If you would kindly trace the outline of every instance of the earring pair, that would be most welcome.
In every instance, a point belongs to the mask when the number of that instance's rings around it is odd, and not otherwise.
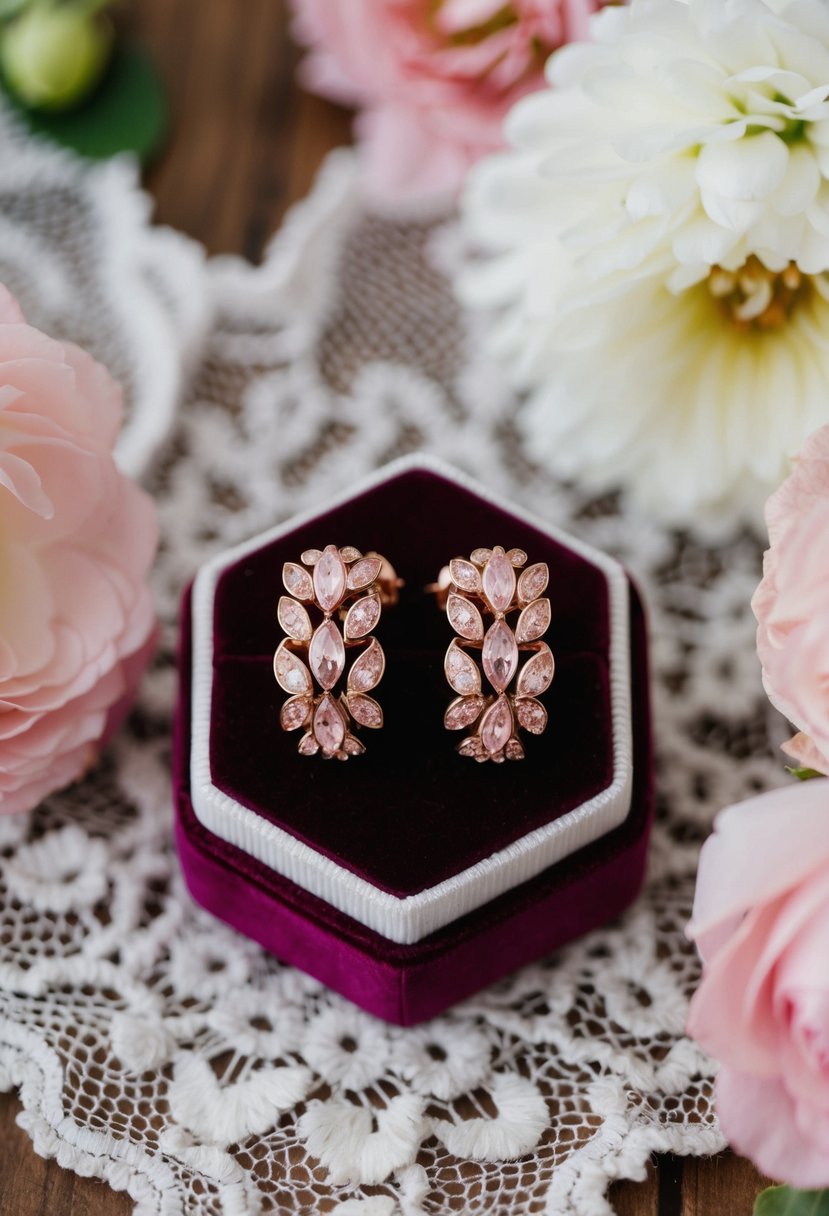
[[[285,731],[304,730],[298,749],[300,754],[345,760],[366,750],[354,732],[360,727],[381,728],[384,711],[371,694],[383,678],[386,655],[373,632],[384,608],[395,606],[403,583],[389,561],[378,553],[331,545],[302,552],[300,563],[286,562],[283,568],[283,583],[288,594],[279,599],[278,620],[285,634],[274,655],[274,677],[289,697],[280,710],[280,724]],[[427,590],[435,594],[456,634],[446,652],[444,668],[448,684],[457,695],[444,713],[444,726],[451,731],[473,728],[456,750],[481,762],[523,759],[525,754],[517,728],[539,735],[547,728],[547,711],[538,699],[548,688],[554,675],[554,657],[543,637],[550,625],[551,607],[544,595],[550,577],[547,563],[528,564],[524,550],[476,548],[469,558],[454,558]],[[519,613],[513,626],[507,619]],[[519,670],[522,655],[529,656]]]

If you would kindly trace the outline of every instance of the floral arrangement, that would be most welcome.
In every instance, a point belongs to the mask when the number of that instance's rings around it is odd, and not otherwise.
[[[456,194],[471,163],[502,146],[502,121],[519,97],[542,86],[544,60],[554,48],[587,34],[587,18],[604,0],[350,0],[294,0],[296,36],[311,49],[304,65],[304,80],[313,91],[358,109],[357,135],[363,152],[366,184],[374,200],[398,203],[407,199],[443,199]]]
[[[829,784],[823,775],[829,773],[829,425],[808,440],[789,478],[768,502],[769,542],[763,580],[753,600],[765,686],[772,701],[801,729],[785,749],[803,766],[796,772],[805,782],[768,793],[722,812],[703,850],[690,935],[697,941],[706,969],[690,1010],[689,1031],[722,1064],[717,1081],[718,1112],[723,1131],[733,1146],[768,1174],[800,1188],[826,1188],[829,1203]]]
[[[139,677],[151,655],[155,640],[155,616],[146,578],[158,544],[155,512],[151,499],[119,472],[112,455],[120,424],[121,392],[105,369],[77,347],[53,340],[26,323],[14,299],[0,286],[0,551],[6,572],[0,595],[0,813],[29,810],[48,794],[80,777],[124,716]]]
[[[471,172],[463,204],[465,235],[481,256],[461,277],[460,292],[467,302],[496,311],[492,344],[526,399],[520,418],[530,449],[558,473],[599,490],[623,486],[657,517],[685,524],[729,512],[759,522],[764,498],[784,478],[791,454],[829,417],[829,14],[824,0],[632,0],[628,6],[606,7],[591,19],[592,42],[567,45],[549,60],[546,87],[519,101],[506,121],[510,150],[485,160]]]

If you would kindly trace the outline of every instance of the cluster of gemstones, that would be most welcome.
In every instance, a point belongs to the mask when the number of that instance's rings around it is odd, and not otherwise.
[[[301,564],[289,562],[283,566],[283,582],[289,594],[279,598],[278,621],[287,636],[280,642],[274,657],[274,674],[279,685],[289,696],[280,711],[280,723],[287,732],[305,728],[297,750],[304,755],[318,754],[343,760],[366,750],[353,733],[353,724],[377,729],[383,725],[382,708],[369,694],[380,682],[385,668],[385,656],[377,639],[369,636],[381,616],[381,599],[377,583],[384,560],[376,554],[362,555],[356,548],[329,546],[322,551],[310,548],[301,554]],[[359,649],[359,653],[347,672],[345,690],[336,690],[346,672],[347,649]]]
[[[537,698],[548,689],[554,674],[554,658],[549,646],[540,640],[551,622],[550,600],[542,597],[549,580],[549,570],[545,562],[527,566],[527,555],[519,549],[475,549],[469,560],[457,557],[449,565],[451,584],[446,604],[447,617],[458,636],[450,643],[445,660],[446,679],[458,696],[448,707],[444,721],[448,730],[462,730],[477,724],[476,730],[463,739],[457,751],[482,762],[523,759],[525,750],[516,732],[518,725],[534,735],[542,734],[548,722],[547,711]],[[482,670],[493,692],[483,693],[481,670],[469,650],[480,649]],[[520,613],[513,629],[506,618],[515,611]],[[519,671],[521,653],[532,653]],[[493,618],[487,628],[483,614]],[[517,674],[514,693],[509,689]]]

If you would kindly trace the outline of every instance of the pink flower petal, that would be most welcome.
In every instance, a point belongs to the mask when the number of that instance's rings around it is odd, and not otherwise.
[[[736,1152],[751,1159],[762,1172],[773,1178],[784,1179],[796,1188],[817,1189],[829,1186],[829,1148],[822,1142],[811,1137],[809,1125],[801,1127],[796,1106],[780,1079],[754,1077],[727,1066],[720,1069],[717,1082],[717,1109],[722,1130]]]
[[[829,861],[829,780],[814,779],[764,794],[722,811],[716,820],[714,833],[703,846],[689,936],[695,940],[704,958],[709,957],[725,940],[743,915],[752,907],[775,898],[797,884],[813,869]]]
[[[119,474],[112,452],[120,424],[121,392],[106,370],[77,348],[52,340],[26,324],[6,289],[0,288],[0,502],[4,559],[15,572],[0,585],[0,814],[31,808],[47,793],[80,776],[126,711],[139,675],[151,656],[156,631],[152,602],[145,579],[157,545],[157,522],[151,500]]]

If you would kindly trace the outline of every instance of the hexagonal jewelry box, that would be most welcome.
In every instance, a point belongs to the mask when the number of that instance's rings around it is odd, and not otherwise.
[[[377,1016],[405,1026],[432,1017],[478,989],[621,913],[641,889],[652,813],[652,766],[645,625],[640,598],[619,563],[539,519],[494,498],[458,472],[422,455],[396,462],[319,511],[292,519],[202,567],[182,607],[179,705],[174,762],[178,848],[188,888],[200,904],[283,960],[305,970]],[[279,728],[284,694],[274,679],[273,654],[282,634],[276,618],[284,563],[331,543],[386,554],[405,581],[398,605],[383,614],[376,634],[386,653],[386,671],[376,695],[384,710],[384,728],[361,733],[367,751],[342,763],[297,754],[297,736]],[[556,678],[543,698],[550,720],[543,735],[525,737],[526,759],[495,765],[461,757],[442,720],[451,693],[444,675],[444,656],[453,634],[445,615],[426,589],[449,559],[492,544],[523,548],[531,561],[549,564],[552,621],[546,637],[556,658]]]

